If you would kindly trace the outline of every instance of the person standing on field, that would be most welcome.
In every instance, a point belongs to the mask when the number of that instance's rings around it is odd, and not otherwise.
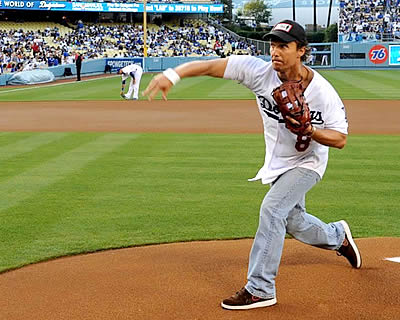
[[[277,24],[266,37],[270,42],[271,61],[267,62],[252,56],[232,56],[222,59],[185,63],[174,69],[168,69],[154,78],[144,92],[151,101],[159,91],[165,100],[171,87],[182,78],[204,75],[238,81],[254,92],[264,126],[265,150],[265,163],[252,181],[258,180],[270,186],[262,203],[259,214],[259,223],[250,254],[248,267],[247,282],[244,287],[230,297],[222,301],[221,306],[226,309],[239,310],[271,306],[277,303],[277,297],[275,280],[281,259],[285,235],[289,234],[303,243],[328,250],[332,250],[345,257],[353,268],[359,269],[362,263],[360,253],[352,237],[349,225],[344,220],[326,223],[306,211],[305,198],[308,191],[321,180],[327,167],[329,147],[341,149],[346,145],[348,129],[348,124],[344,105],[334,88],[320,74],[304,65],[310,54],[305,32],[302,26],[292,20],[284,20]],[[282,116],[280,105],[274,98],[277,90],[290,83],[296,83],[302,90],[301,94],[306,102],[310,121],[305,123],[301,135],[296,131],[300,123],[291,116]]]
[[[328,56],[329,55],[325,54],[322,56],[321,65],[321,66],[324,65],[328,66]]]
[[[75,57],[75,61],[77,74],[77,81],[81,81],[81,70],[83,58],[83,55],[80,53],[76,53]]]
[[[141,79],[143,72],[143,70],[140,65],[135,64],[131,64],[123,68],[118,71],[118,74],[121,74],[122,79],[122,83],[120,95],[123,98],[129,100],[138,100],[139,88]],[[128,78],[130,78],[131,79],[129,87],[127,94],[124,94],[125,85]]]

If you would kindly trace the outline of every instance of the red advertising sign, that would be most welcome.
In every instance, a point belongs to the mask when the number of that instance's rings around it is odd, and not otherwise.
[[[376,45],[372,47],[369,52],[369,59],[372,63],[377,64],[381,64],[385,62],[388,58],[388,51],[386,47],[382,45]]]

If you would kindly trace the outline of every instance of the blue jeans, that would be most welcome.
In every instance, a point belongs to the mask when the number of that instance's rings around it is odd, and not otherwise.
[[[266,299],[276,297],[275,280],[280,262],[286,233],[304,243],[325,249],[334,250],[338,249],[343,242],[345,235],[342,225],[336,222],[327,224],[306,212],[305,207],[305,194],[321,179],[315,171],[303,168],[294,168],[281,175],[272,185],[261,205],[258,229],[255,236],[249,259],[248,281],[245,287],[250,294]]]

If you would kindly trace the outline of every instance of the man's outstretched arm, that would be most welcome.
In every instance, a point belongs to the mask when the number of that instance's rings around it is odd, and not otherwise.
[[[228,58],[221,59],[218,59],[202,61],[195,61],[183,64],[173,69],[169,69],[159,74],[153,78],[143,93],[144,96],[148,96],[148,99],[151,100],[161,91],[163,99],[167,101],[167,95],[171,87],[183,78],[198,76],[208,76],[222,78],[225,72],[228,60]]]

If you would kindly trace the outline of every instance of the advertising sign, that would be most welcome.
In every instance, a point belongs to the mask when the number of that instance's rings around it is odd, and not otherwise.
[[[390,45],[389,48],[389,65],[400,65],[400,45]]]
[[[56,1],[36,1],[20,0],[16,1],[12,0],[0,0],[0,10],[9,9],[31,10],[48,11],[69,11],[114,12],[144,12],[144,3],[137,3],[89,2],[78,2]],[[224,13],[224,4],[179,4],[148,3],[146,7],[147,13]]]
[[[376,45],[372,47],[369,52],[369,59],[372,63],[377,64],[381,64],[387,61],[389,55],[386,47],[382,45]]]
[[[118,71],[119,69],[129,65],[132,64],[137,64],[142,67],[143,70],[144,68],[144,59],[142,58],[109,58],[107,59],[106,60],[106,65],[107,65],[111,66],[111,70],[114,72]]]
[[[293,6],[293,0],[269,0],[268,3],[270,8],[292,8]],[[340,0],[333,0],[332,2],[329,0],[316,0],[316,6],[319,7],[329,7],[331,4],[333,8],[338,8]],[[313,8],[314,4],[314,0],[299,0],[301,1],[296,1],[296,6],[297,8],[302,7],[308,7]]]

